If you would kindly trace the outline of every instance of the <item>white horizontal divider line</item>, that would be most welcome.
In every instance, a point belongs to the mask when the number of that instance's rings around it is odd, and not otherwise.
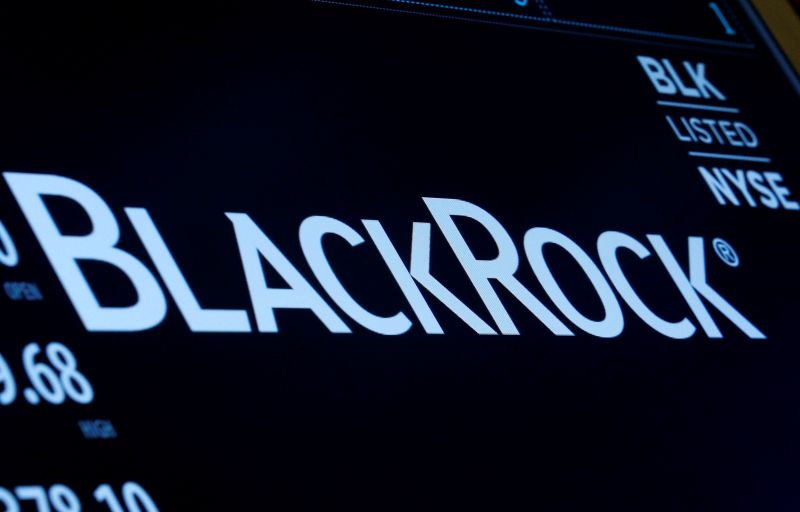
[[[723,107],[680,102],[664,101],[658,101],[657,104],[661,106],[709,111],[732,113],[739,114],[741,109],[730,107]]]
[[[693,151],[688,154],[693,157],[704,158],[709,158],[744,161],[764,163],[771,163],[771,159],[766,157],[760,157],[737,155],[716,153],[698,152]]]

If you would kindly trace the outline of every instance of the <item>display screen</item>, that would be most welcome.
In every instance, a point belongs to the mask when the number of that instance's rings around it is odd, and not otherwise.
[[[299,0],[175,8],[143,5],[92,10],[70,4],[3,12],[0,63],[0,512],[326,510],[443,510],[786,511],[800,509],[800,347],[798,343],[800,220],[800,105],[792,76],[748,3],[731,0],[657,2],[566,0]]]

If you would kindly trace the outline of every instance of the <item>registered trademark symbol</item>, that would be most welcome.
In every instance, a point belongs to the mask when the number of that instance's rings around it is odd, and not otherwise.
[[[740,263],[740,260],[737,253],[729,243],[719,238],[715,238],[712,243],[716,253],[723,262],[732,267],[738,267]]]

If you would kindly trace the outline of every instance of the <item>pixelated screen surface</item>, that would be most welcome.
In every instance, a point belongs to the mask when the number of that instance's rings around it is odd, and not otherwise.
[[[734,1],[600,2],[585,0],[301,0],[180,9],[144,6],[95,10],[70,5],[4,13],[0,41],[0,286],[0,431],[2,438],[0,508],[8,511],[377,510],[479,507],[489,510],[791,510],[800,506],[800,444],[798,316],[800,196],[797,93],[742,5]]]

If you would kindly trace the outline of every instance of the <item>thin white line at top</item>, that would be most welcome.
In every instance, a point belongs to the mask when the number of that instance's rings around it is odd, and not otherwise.
[[[687,103],[667,101],[658,101],[657,104],[662,106],[691,109],[700,110],[733,113],[737,114],[740,113],[740,109],[731,107],[722,107],[716,106]]]
[[[690,156],[702,158],[710,158],[732,160],[766,163],[770,163],[772,159],[765,157],[757,157],[738,155],[714,153],[698,152],[689,152]]]

